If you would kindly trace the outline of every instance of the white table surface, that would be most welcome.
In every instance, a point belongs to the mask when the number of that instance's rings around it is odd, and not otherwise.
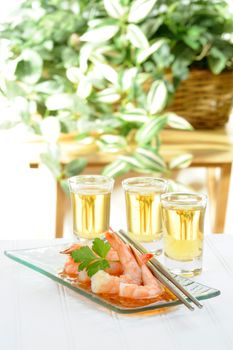
[[[0,349],[7,350],[104,350],[154,349],[159,350],[208,350],[233,350],[233,235],[213,235],[206,237],[204,255],[204,271],[196,280],[221,290],[221,295],[215,298],[203,301],[205,308],[191,312],[183,306],[172,308],[168,312],[150,316],[130,316],[118,314],[91,303],[86,303],[84,298],[67,288],[60,285],[40,274],[11,260],[3,255],[3,250],[42,246],[46,244],[57,244],[56,240],[48,241],[0,241]]]

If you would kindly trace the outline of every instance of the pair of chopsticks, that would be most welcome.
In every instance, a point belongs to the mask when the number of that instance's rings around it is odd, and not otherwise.
[[[193,311],[194,308],[190,301],[194,303],[198,308],[202,308],[203,306],[194,296],[181,285],[163,265],[154,257],[147,263],[147,264],[158,280],[172,292],[189,310]],[[139,243],[135,241],[130,237],[122,230],[119,231],[113,231],[127,244],[128,244],[138,251],[140,254],[145,254],[149,252]],[[186,300],[185,296],[188,298]]]

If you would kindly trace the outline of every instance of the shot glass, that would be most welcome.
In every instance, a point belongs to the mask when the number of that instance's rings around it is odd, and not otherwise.
[[[123,180],[122,185],[125,192],[126,207],[127,227],[128,234],[133,238],[143,243],[143,245],[151,251],[158,255],[162,253],[162,237],[163,233],[162,228],[161,212],[160,195],[166,192],[168,184],[166,180],[160,178],[150,177],[134,177]]]
[[[169,193],[161,195],[162,214],[164,233],[164,264],[174,273],[189,277],[197,275],[201,273],[202,269],[203,242],[204,236],[204,220],[207,198],[205,194],[187,193]]]
[[[110,209],[110,205],[111,193],[113,189],[114,181],[113,179],[106,176],[96,175],[83,175],[79,176],[75,176],[68,179],[69,187],[71,196],[71,200],[73,223],[73,234],[80,240],[90,240],[103,235],[109,229]]]

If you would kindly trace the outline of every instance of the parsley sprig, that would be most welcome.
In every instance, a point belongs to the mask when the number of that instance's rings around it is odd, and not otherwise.
[[[79,249],[72,252],[71,255],[75,262],[80,264],[78,268],[79,271],[86,269],[88,276],[91,277],[97,272],[100,270],[103,270],[109,267],[110,267],[109,263],[106,257],[111,247],[110,244],[98,238],[97,238],[93,241],[92,248],[85,246],[84,246]]]

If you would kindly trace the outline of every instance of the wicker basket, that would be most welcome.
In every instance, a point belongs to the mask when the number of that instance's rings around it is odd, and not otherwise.
[[[184,117],[192,124],[194,128],[201,129],[210,129],[222,126],[228,121],[233,104],[233,72],[225,72],[218,75],[214,75],[206,70],[192,70],[188,79],[182,82],[177,91],[173,100],[168,109]]]

